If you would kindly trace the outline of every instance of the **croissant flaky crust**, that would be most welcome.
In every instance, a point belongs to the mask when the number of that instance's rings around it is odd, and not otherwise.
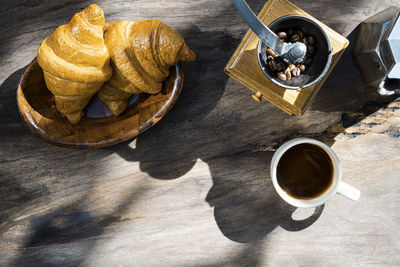
[[[153,94],[160,92],[162,88],[162,83],[169,75],[169,69],[181,61],[194,61],[196,57],[195,53],[187,46],[183,38],[173,29],[158,20],[153,19],[135,22],[129,21],[123,21],[110,24],[105,35],[105,42],[110,54],[114,71],[111,78],[98,93],[99,98],[107,104],[116,117],[127,108],[128,98],[133,94],[137,94],[143,92]]]
[[[43,70],[47,88],[54,94],[57,109],[61,114],[65,115],[72,124],[78,123],[83,115],[83,110],[93,96],[112,75],[112,68],[110,65],[110,57],[103,36],[103,29],[105,25],[105,20],[103,10],[96,4],[92,4],[80,13],[75,14],[68,24],[62,25],[55,30],[52,35],[44,40],[38,49],[37,58],[39,64]]]

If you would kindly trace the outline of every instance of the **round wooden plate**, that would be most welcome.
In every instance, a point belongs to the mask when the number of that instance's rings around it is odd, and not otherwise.
[[[34,135],[47,142],[54,145],[66,147],[81,148],[95,148],[109,146],[129,139],[135,137],[156,123],[164,116],[177,100],[183,85],[183,73],[180,65],[171,68],[171,73],[164,83],[162,91],[156,95],[142,94],[134,96],[130,99],[130,106],[118,117],[113,116],[105,105],[96,98],[91,102],[86,110],[89,115],[84,117],[77,125],[73,125],[57,111],[55,106],[54,97],[46,87],[42,71],[35,58],[27,67],[21,77],[18,85],[17,98],[19,110],[22,118],[29,129]]]

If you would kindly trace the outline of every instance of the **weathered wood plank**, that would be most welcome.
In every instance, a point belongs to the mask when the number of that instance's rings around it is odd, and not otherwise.
[[[20,0],[0,2],[0,100],[0,265],[34,266],[53,265],[117,265],[220,266],[288,266],[399,265],[400,232],[399,189],[400,158],[399,117],[396,101],[388,105],[394,98],[380,98],[373,89],[366,87],[351,57],[351,45],[347,50],[305,115],[301,118],[287,115],[267,102],[256,104],[250,97],[250,91],[223,74],[223,69],[247,28],[230,1],[148,1],[98,0],[109,20],[158,18],[180,31],[199,58],[194,64],[185,64],[185,82],[183,92],[173,109],[156,126],[132,141],[104,149],[83,151],[53,147],[31,136],[20,120],[15,101],[16,85],[22,69],[34,56],[41,40],[47,36],[60,24],[67,22],[73,14],[87,6],[89,1],[36,1]],[[314,211],[294,209],[280,200],[273,190],[268,174],[268,165],[275,146],[294,136],[310,136],[318,138],[333,146],[342,161],[345,180],[362,190],[360,202],[353,202],[337,196],[303,222],[294,222],[291,218],[302,220]],[[292,2],[354,42],[356,26],[363,20],[390,5],[399,5],[398,1],[297,0]],[[264,5],[264,1],[247,1],[256,12]],[[362,135],[359,125],[372,127]]]

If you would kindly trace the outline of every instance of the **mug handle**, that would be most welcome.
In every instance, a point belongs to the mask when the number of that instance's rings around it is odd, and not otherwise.
[[[338,190],[337,193],[338,193],[345,197],[355,201],[359,200],[361,194],[359,190],[352,186],[346,183],[342,182],[340,182],[338,186]]]

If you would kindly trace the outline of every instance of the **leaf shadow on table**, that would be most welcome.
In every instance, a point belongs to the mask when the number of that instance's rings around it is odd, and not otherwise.
[[[26,239],[23,247],[24,249],[10,266],[58,266],[61,264],[64,266],[77,266],[83,263],[86,258],[92,251],[95,247],[97,242],[107,231],[111,231],[118,227],[124,219],[125,213],[134,206],[135,201],[141,197],[143,190],[132,188],[129,193],[118,202],[118,205],[113,208],[112,213],[108,208],[106,214],[100,214],[97,212],[90,212],[87,206],[90,202],[89,198],[82,198],[75,201],[66,206],[62,206],[49,212],[36,216],[29,220],[29,227],[33,233]],[[57,247],[62,247],[65,249],[57,249]],[[90,190],[87,194],[90,195]]]

